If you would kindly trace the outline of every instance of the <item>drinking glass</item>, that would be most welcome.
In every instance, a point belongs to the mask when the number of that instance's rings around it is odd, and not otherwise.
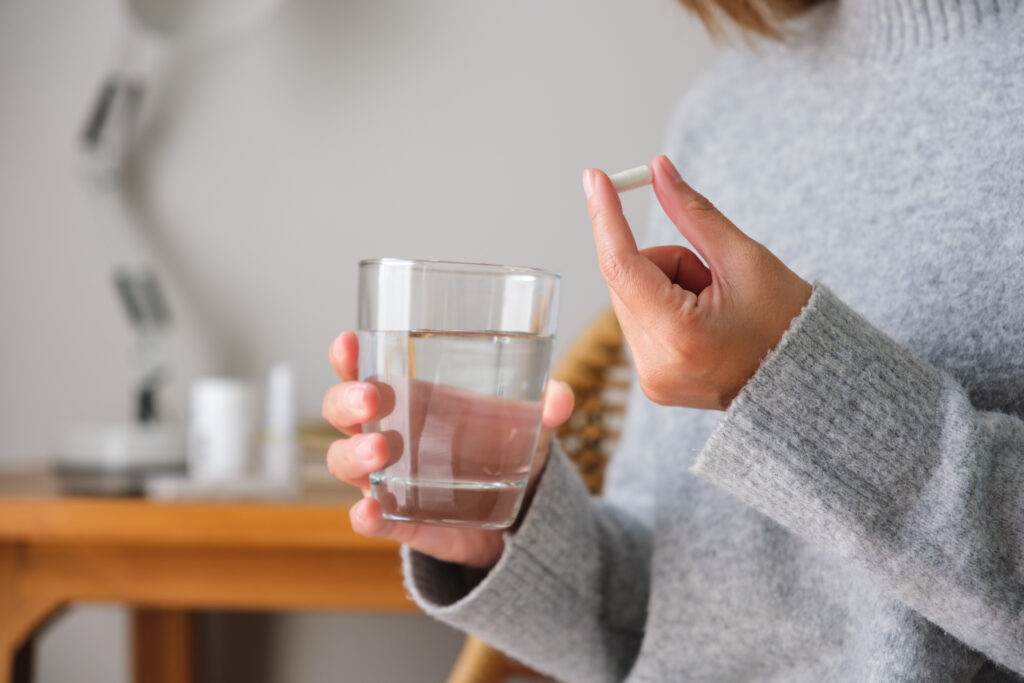
[[[385,519],[436,525],[487,528],[506,528],[515,520],[527,485],[541,427],[542,398],[549,371],[556,324],[560,275],[538,269],[486,264],[384,258],[360,262],[359,327],[359,379],[376,384],[382,399],[377,419],[366,424],[363,431],[384,433],[392,455],[386,467],[370,475],[371,493],[379,502]]]

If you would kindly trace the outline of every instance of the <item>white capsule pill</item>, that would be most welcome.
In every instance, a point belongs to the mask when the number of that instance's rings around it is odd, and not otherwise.
[[[651,184],[653,181],[652,169],[647,165],[637,167],[620,172],[609,176],[610,181],[617,192],[623,192]]]

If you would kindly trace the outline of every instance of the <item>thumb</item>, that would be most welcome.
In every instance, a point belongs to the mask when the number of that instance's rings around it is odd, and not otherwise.
[[[557,427],[566,421],[571,415],[574,404],[574,394],[572,389],[566,382],[550,379],[547,384],[542,412],[542,423],[545,428]]]
[[[713,271],[722,271],[727,266],[730,254],[734,253],[734,248],[750,239],[730,221],[702,195],[697,192],[684,181],[675,167],[667,157],[660,155],[652,163],[655,192],[659,202],[666,214],[684,237],[688,240]]]

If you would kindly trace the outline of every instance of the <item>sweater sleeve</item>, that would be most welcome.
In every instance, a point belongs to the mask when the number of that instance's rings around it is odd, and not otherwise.
[[[529,508],[517,533],[506,535],[504,555],[488,573],[478,572],[403,548],[403,563],[408,591],[426,613],[450,625],[474,634],[537,669],[565,681],[621,681],[638,655],[646,615],[651,548],[650,530],[621,509],[591,498],[568,459],[555,443]]]
[[[804,311],[731,406],[694,464],[694,471],[805,538],[827,546],[861,566],[892,595],[969,646],[1016,671],[1024,671],[1024,423],[1012,415],[974,410],[964,389],[952,377],[912,355],[818,285]]]

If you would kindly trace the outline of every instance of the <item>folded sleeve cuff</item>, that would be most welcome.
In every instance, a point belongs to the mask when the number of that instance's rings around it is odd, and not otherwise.
[[[518,530],[505,536],[505,549],[497,564],[488,571],[468,569],[460,565],[438,561],[404,546],[402,553],[406,586],[412,597],[426,613],[455,627],[475,634],[513,651],[534,649],[537,644],[520,642],[530,639],[530,634],[550,634],[552,627],[563,633],[579,632],[579,621],[592,620],[597,596],[589,595],[587,575],[595,563],[596,536],[590,497],[571,464],[559,447],[553,446],[544,472],[538,483],[531,503]],[[532,629],[525,627],[526,622],[559,622]]]
[[[949,390],[947,377],[894,342],[845,305],[825,287],[817,284],[809,302],[773,351],[730,406],[693,466],[693,471],[800,534],[855,552],[868,534],[876,541],[893,532],[901,499],[918,486],[923,475],[919,454],[927,447],[937,426],[934,407]]]

